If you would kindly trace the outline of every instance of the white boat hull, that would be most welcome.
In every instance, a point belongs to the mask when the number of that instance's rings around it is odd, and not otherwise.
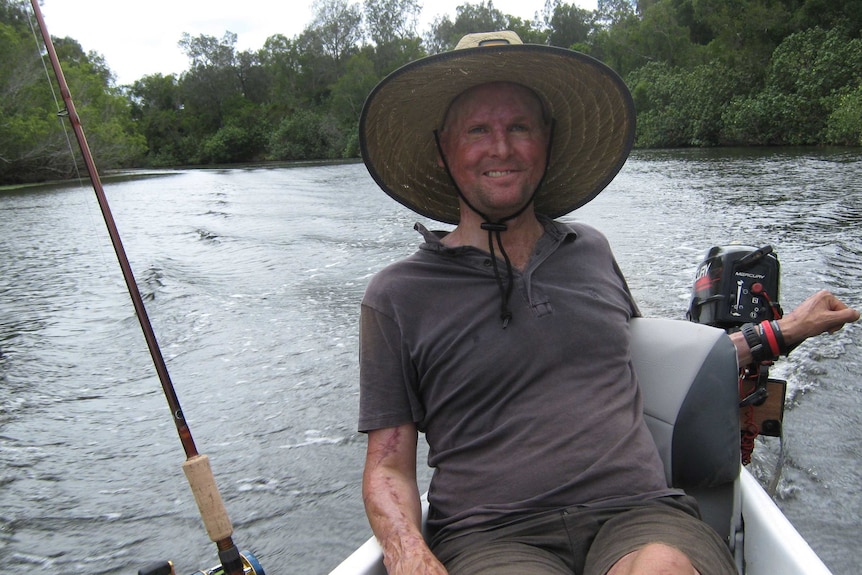
[[[831,572],[780,510],[757,481],[748,471],[743,469],[740,475],[744,536],[743,545],[744,575],[829,575]]]

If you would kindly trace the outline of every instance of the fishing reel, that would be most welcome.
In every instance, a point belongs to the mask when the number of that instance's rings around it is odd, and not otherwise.
[[[254,555],[246,551],[240,553],[243,569],[243,575],[265,575],[264,570]],[[138,575],[176,575],[172,562],[168,561],[154,563],[138,571]],[[221,564],[211,568],[197,571],[190,575],[225,575],[225,570]]]
[[[770,245],[759,248],[739,246],[712,247],[698,266],[687,316],[690,321],[720,328],[729,333],[742,330],[745,325],[780,319],[783,313],[779,301],[780,266],[778,258]],[[740,421],[743,464],[749,463],[755,436],[760,435],[781,437],[786,391],[786,381],[769,377],[770,359],[753,363],[740,371],[739,385],[740,393]]]

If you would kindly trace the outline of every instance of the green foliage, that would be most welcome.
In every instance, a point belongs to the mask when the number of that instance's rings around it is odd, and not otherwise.
[[[291,116],[283,120],[272,135],[269,146],[271,159],[288,161],[341,158],[345,150],[346,136],[332,116],[319,114],[308,110],[299,110]]]
[[[858,38],[862,29],[862,0],[805,0],[795,16],[796,27],[800,29],[819,27],[825,29],[840,28],[846,31],[849,36]]]
[[[203,163],[222,164],[248,161],[254,158],[257,147],[253,131],[238,126],[230,125],[220,129],[213,135],[204,140],[201,150],[201,159]]]
[[[637,145],[641,147],[668,147],[713,146],[723,144],[723,122],[722,111],[739,88],[740,81],[731,70],[719,64],[703,65],[690,69],[675,68],[665,63],[650,63],[630,75],[628,79],[638,111]]]
[[[267,123],[259,118],[259,108],[251,102],[237,96],[225,106],[225,125],[214,134],[205,138],[200,147],[200,153],[196,163],[215,164],[238,163],[260,160],[264,157],[266,148],[268,135],[271,131]]]
[[[336,75],[341,73],[343,64],[356,50],[363,33],[361,28],[362,14],[360,4],[351,4],[346,0],[314,0],[313,9],[315,14],[312,29],[323,48],[323,52],[335,66]]]
[[[157,166],[255,161],[329,159],[358,156],[357,122],[362,103],[379,79],[421,56],[451,49],[465,33],[512,28],[527,42],[567,47],[590,54],[614,68],[632,88],[638,113],[637,146],[796,145],[862,145],[862,0],[599,0],[595,11],[578,8],[574,2],[548,0],[536,19],[523,19],[500,12],[490,0],[462,3],[452,16],[440,16],[421,36],[416,31],[419,0],[315,0],[313,21],[294,39],[276,33],[257,51],[237,51],[237,35],[228,31],[221,37],[183,35],[179,42],[189,59],[189,69],[178,76],[147,76],[126,87],[118,87],[102,56],[84,52],[74,38],[55,39],[55,44],[98,166],[104,169],[144,165]],[[28,4],[19,0],[0,0],[0,182],[28,181],[74,174],[76,158],[70,152],[28,23]]]
[[[632,35],[632,39],[635,43],[635,48],[646,63],[657,61],[663,62],[672,66],[689,67],[698,64],[699,47],[690,41],[690,32],[689,28],[680,23],[678,15],[671,2],[657,2],[644,11],[637,28],[637,33]]]
[[[422,9],[417,0],[364,0],[364,16],[369,35],[376,46],[386,45],[416,37],[416,23]]]
[[[707,44],[708,59],[720,61],[726,65],[754,75],[762,75],[769,62],[772,52],[785,36],[795,31],[792,27],[792,18],[788,6],[792,3],[785,0],[691,0],[691,29],[696,30],[700,40]]]
[[[591,33],[595,26],[593,13],[572,4],[560,4],[555,5],[549,24],[550,30],[548,41],[550,45],[568,48],[575,46],[586,46]]]
[[[789,35],[778,47],[772,55],[772,63],[767,75],[768,85],[786,93],[795,93],[807,99],[816,100],[826,97],[850,83],[862,81],[862,38],[849,38],[839,29],[826,30],[815,28]]]
[[[410,38],[408,39],[400,39],[384,44],[379,44],[375,46],[370,55],[366,54],[374,63],[373,75],[364,80],[368,83],[378,80],[396,69],[410,62],[425,56],[426,54],[418,38]],[[349,61],[347,73],[351,73]]]
[[[469,33],[480,31],[503,30],[509,28],[509,18],[493,6],[493,2],[483,0],[478,4],[461,4],[456,9],[456,16],[453,22],[447,15],[435,21],[430,33],[426,37],[429,53],[438,53],[453,49],[457,44],[461,37]]]
[[[179,88],[176,77],[172,75],[166,76],[158,74],[144,77],[133,83],[128,92],[131,102],[131,116],[148,143],[146,163],[154,167],[188,164],[190,157],[186,135],[188,131],[184,126],[184,117]]]
[[[824,138],[825,143],[837,145],[856,146],[862,145],[862,85],[854,90],[842,94],[836,97],[832,112],[828,118]]]
[[[624,0],[604,1],[599,1],[597,17],[598,24],[594,33],[592,54],[607,64],[624,77],[630,72],[645,64],[644,54],[638,46],[640,26],[640,20],[633,5]]]
[[[226,106],[242,94],[242,86],[238,72],[235,46],[237,38],[235,34],[226,33],[221,40],[203,35],[191,39],[186,33],[180,43],[192,63],[191,69],[182,75],[180,89],[185,114],[190,118],[189,126],[203,137],[216,132],[225,125]]]
[[[851,112],[853,99],[848,93],[862,84],[862,38],[848,38],[843,31],[836,29],[827,31],[816,28],[789,35],[774,51],[762,91],[735,98],[725,115],[728,139],[731,143],[747,145],[814,145],[822,143],[832,143],[837,134],[838,117],[844,116],[844,125],[851,120],[845,115]],[[842,102],[847,106],[833,121],[832,136],[828,137],[828,122]]]
[[[358,124],[348,136],[342,157],[346,159],[357,158],[360,156],[360,149],[358,128]]]
[[[373,88],[377,81],[377,77],[374,71],[374,64],[365,52],[354,56],[348,61],[345,74],[338,79],[331,91],[331,108],[341,124],[347,126],[353,125],[359,117],[364,100]]]
[[[788,34],[777,43],[775,30],[786,30],[789,17],[786,4],[768,0],[675,0],[671,2],[660,0],[646,8],[642,18],[621,17],[622,25],[607,33],[598,47],[614,48],[613,40],[626,46],[627,61],[620,60],[620,65],[634,67],[627,79],[635,97],[639,116],[637,144],[645,147],[721,145],[814,145],[826,143],[858,143],[855,90],[862,84],[862,39],[849,36],[844,28],[812,28]],[[691,44],[687,49],[681,39],[684,26],[707,46]],[[637,64],[631,54],[645,53],[658,60]],[[647,35],[640,29],[650,20],[650,15],[656,16]],[[697,63],[710,54],[716,57],[708,63]],[[675,14],[667,9],[674,3],[678,9]],[[757,34],[759,27],[769,32]]]
[[[32,53],[32,38],[28,45],[24,25],[26,15],[20,10],[16,10],[14,5],[0,5],[4,20],[0,22],[0,53],[4,54],[0,61],[0,156],[0,183],[26,181],[26,175],[34,170],[46,136],[56,128],[56,120],[52,118],[46,107],[50,102],[48,98],[40,95],[34,87],[40,76],[41,71]]]
[[[731,145],[756,146],[789,144],[784,135],[784,131],[788,126],[792,126],[794,118],[793,101],[785,95],[767,91],[748,97],[734,97],[723,115],[724,125],[724,136]]]
[[[23,3],[0,0],[0,96],[0,183],[18,183],[74,176],[85,169],[78,153],[69,148],[68,142],[75,140],[67,119],[58,120],[57,111],[66,107],[60,98],[59,86],[47,83],[40,54],[36,46]],[[63,65],[66,79],[91,150],[98,166],[102,169],[119,168],[136,164],[144,155],[147,143],[130,116],[130,101],[112,84],[113,78],[102,58],[95,54],[85,54],[77,42],[69,38],[54,39],[56,51]]]

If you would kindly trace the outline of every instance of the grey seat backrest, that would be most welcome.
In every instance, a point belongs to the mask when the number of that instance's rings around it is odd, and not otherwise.
[[[649,318],[636,318],[631,322],[632,340],[632,360],[642,390],[646,422],[652,433],[665,466],[665,472],[670,485],[681,488],[698,499],[703,517],[731,546],[739,521],[738,479],[740,470],[740,445],[738,395],[738,365],[735,347],[723,330],[685,321]]]

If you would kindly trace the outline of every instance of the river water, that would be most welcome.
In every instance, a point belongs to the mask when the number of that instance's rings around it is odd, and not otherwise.
[[[235,530],[234,540],[257,555],[270,575],[326,573],[370,534],[358,494],[365,439],[355,432],[357,393],[357,319],[359,302],[368,279],[381,267],[412,252],[420,237],[410,228],[418,218],[380,192],[360,164],[179,171],[105,184],[108,197],[179,397],[200,452],[208,454]],[[90,187],[75,185],[0,192],[0,562],[11,572],[65,575],[131,573],[155,559],[172,559],[180,575],[217,564],[215,547],[207,538],[180,465],[185,458]],[[815,289],[828,288],[858,308],[862,275],[862,161],[857,151],[761,151],[636,152],[610,187],[593,202],[566,218],[587,221],[605,231],[646,315],[683,318],[696,265],[711,245],[772,243],[782,263],[782,304],[789,310]],[[781,473],[775,495],[780,506],[836,574],[857,574],[862,566],[858,545],[862,512],[862,390],[860,379],[862,325],[853,325],[837,334],[807,342],[772,370],[789,381]],[[752,470],[767,484],[773,479],[782,443],[772,437],[757,444]]]

